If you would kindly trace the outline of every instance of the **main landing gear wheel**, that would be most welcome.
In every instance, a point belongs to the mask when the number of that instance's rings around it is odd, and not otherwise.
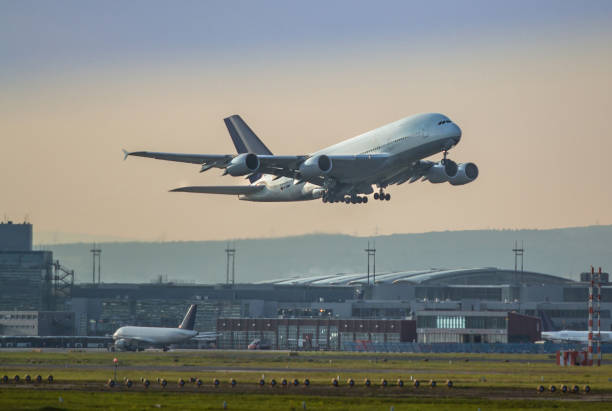
[[[368,203],[368,197],[364,196],[358,196],[356,195],[354,196],[335,197],[331,196],[322,196],[322,203],[331,203],[329,204],[336,203],[357,204]]]
[[[390,201],[391,197],[389,193],[384,193],[382,187],[378,193],[374,193],[374,199],[377,200],[385,201]]]

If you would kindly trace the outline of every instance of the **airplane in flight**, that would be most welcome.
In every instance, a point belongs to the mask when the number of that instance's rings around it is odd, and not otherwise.
[[[563,331],[546,331],[541,333],[542,339],[545,340],[557,342],[565,342],[588,343],[588,331],[561,330]],[[612,331],[601,331],[601,343],[607,343],[612,342]],[[599,332],[593,330],[593,341],[596,341],[598,338]]]
[[[376,200],[389,201],[392,196],[384,191],[388,186],[421,180],[436,184],[448,182],[452,185],[463,185],[474,181],[479,175],[478,167],[470,162],[458,164],[446,157],[448,151],[459,143],[462,134],[460,127],[443,114],[427,113],[412,116],[402,119],[307,155],[274,155],[243,120],[238,114],[224,119],[225,123],[238,154],[187,154],[141,151],[129,152],[124,149],[124,159],[130,156],[144,157],[177,162],[199,164],[201,173],[214,168],[223,169],[223,175],[247,176],[250,185],[222,186],[191,186],[176,188],[171,192],[180,192],[237,195],[241,200],[265,202],[299,201],[321,199],[325,203],[367,203],[370,193]],[[443,158],[438,162],[423,160],[437,153],[443,153]],[[379,189],[375,193],[372,185]]]
[[[181,343],[195,338],[201,340],[212,341],[216,339],[217,334],[213,332],[199,333],[194,330],[195,320],[197,305],[191,304],[183,320],[177,328],[157,327],[124,326],[117,329],[113,335],[116,349],[127,351],[138,351],[144,346],[161,346],[166,352],[169,345]]]

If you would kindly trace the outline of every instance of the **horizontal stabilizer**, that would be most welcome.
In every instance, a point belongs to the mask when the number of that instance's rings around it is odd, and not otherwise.
[[[169,191],[174,192],[188,192],[193,193],[216,194],[235,195],[248,194],[252,194],[262,190],[265,186],[253,186],[250,185],[246,186],[190,186],[177,188]]]

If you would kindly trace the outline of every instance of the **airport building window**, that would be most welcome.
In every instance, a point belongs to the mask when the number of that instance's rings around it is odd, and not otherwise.
[[[294,325],[289,325],[288,328],[287,344],[289,349],[296,350],[298,346],[298,333],[297,329],[298,327]]]
[[[368,333],[358,332],[360,333],[355,333],[355,341],[368,341],[370,338]],[[346,340],[345,341],[346,343]]]
[[[317,346],[327,348],[328,344],[328,338],[327,331],[328,331],[326,326],[322,326],[321,328],[320,326],[319,332],[316,343]]]
[[[339,335],[338,328],[332,325],[329,329],[329,345],[326,347],[329,349],[336,349],[338,346],[339,340],[338,342]]]
[[[483,316],[441,315],[436,316],[432,315],[420,315],[417,319],[417,328],[424,328],[449,329],[507,329],[507,318],[498,316]]]
[[[466,328],[466,320],[464,316],[438,316],[436,320],[436,328],[451,328],[455,329],[460,328]]]
[[[271,349],[275,349],[277,344],[276,337],[276,333],[273,331],[263,331],[263,343],[267,344],[269,345]]]

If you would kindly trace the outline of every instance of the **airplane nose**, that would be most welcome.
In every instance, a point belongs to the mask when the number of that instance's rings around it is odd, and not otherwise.
[[[462,134],[461,130],[457,125],[453,123],[452,126],[452,137],[456,145],[461,140],[461,136]]]

